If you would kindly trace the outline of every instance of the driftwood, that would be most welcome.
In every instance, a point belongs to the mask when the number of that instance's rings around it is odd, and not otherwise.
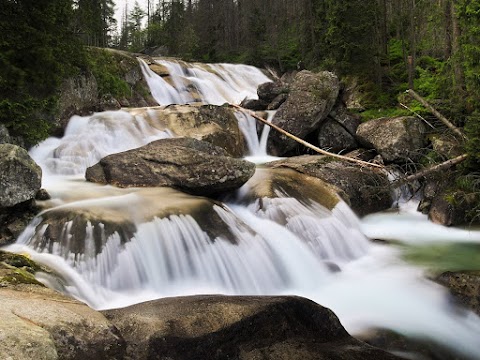
[[[458,136],[463,139],[467,138],[466,137],[462,131],[454,125],[444,116],[439,112],[424,99],[412,89],[405,91],[416,100],[418,101],[424,106],[434,115],[441,121],[454,133]]]
[[[231,106],[249,115],[270,127],[299,143],[304,146],[309,148],[321,154],[342,160],[359,164],[359,165],[366,166],[374,167],[383,169],[384,166],[372,163],[367,162],[360,160],[328,152],[317,147],[305,141],[277,126],[260,117],[253,112],[232,103]]]
[[[392,183],[392,187],[397,187],[403,184],[411,182],[427,176],[433,173],[441,171],[449,168],[464,161],[468,155],[464,154],[457,157],[453,158],[441,163],[425,169],[417,172],[411,175],[396,180]]]

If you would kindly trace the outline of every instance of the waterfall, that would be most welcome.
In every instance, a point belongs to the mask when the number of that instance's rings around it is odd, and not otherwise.
[[[312,200],[297,198],[281,187],[276,188],[274,197],[254,196],[249,182],[224,204],[166,189],[123,189],[86,183],[82,176],[85,169],[106,155],[141,146],[153,140],[171,136],[168,130],[160,131],[151,124],[147,116],[125,111],[110,111],[86,117],[73,116],[62,139],[50,138],[32,150],[31,154],[44,170],[44,185],[53,197],[9,250],[29,254],[32,259],[53,269],[59,276],[38,274],[40,280],[85,302],[97,309],[115,308],[161,297],[200,294],[279,295],[283,294],[304,296],[332,309],[350,333],[358,334],[370,328],[388,328],[403,334],[427,339],[450,347],[471,359],[479,359],[480,318],[472,313],[453,306],[445,289],[425,279],[422,269],[403,262],[398,247],[373,244],[364,234],[403,241],[400,229],[416,230],[407,241],[416,241],[416,234],[428,235],[424,225],[407,220],[392,227],[387,220],[403,221],[394,214],[373,215],[360,221],[341,200],[332,209]],[[240,102],[245,96],[254,97],[256,85],[269,80],[256,68],[238,65],[190,64],[178,61],[157,60],[158,64],[168,69],[170,76],[159,76],[140,60],[146,78],[157,101],[162,104],[204,101],[213,103]],[[268,126],[264,128],[259,140],[256,122],[244,114],[236,113],[253,157],[264,156]],[[478,232],[463,231],[454,235],[460,241],[470,238],[478,239]],[[442,228],[436,228],[436,235],[451,239],[451,234],[444,235]],[[207,222],[213,218],[217,219],[215,227]]]
[[[239,104],[244,98],[257,99],[256,89],[260,84],[271,81],[262,71],[252,66],[244,65],[187,63],[182,61],[162,60],[154,60],[157,64],[166,68],[169,75],[163,77],[153,72],[143,60],[139,60],[142,65],[142,70],[151,90],[153,96],[160,105],[177,104],[185,104],[195,102],[200,102],[217,105],[228,103]]]

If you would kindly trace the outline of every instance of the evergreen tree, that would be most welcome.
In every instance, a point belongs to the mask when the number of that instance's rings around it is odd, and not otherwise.
[[[3,0],[0,5],[0,122],[4,123],[14,134],[23,136],[32,143],[47,136],[48,121],[52,119],[55,108],[58,87],[65,76],[72,73],[82,60],[81,50],[71,29],[73,17],[71,0]]]

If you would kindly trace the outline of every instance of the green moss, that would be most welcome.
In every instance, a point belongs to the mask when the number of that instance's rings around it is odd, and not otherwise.
[[[114,97],[126,97],[131,95],[131,89],[129,85],[124,79],[126,73],[131,70],[134,66],[138,66],[136,60],[120,53],[98,48],[87,48],[87,67],[92,73],[97,81],[98,88],[100,96],[111,95]]]
[[[34,274],[38,271],[46,271],[43,269],[33,261],[22,255],[0,251],[0,287],[3,287],[11,285],[30,284],[45,286],[36,280]]]

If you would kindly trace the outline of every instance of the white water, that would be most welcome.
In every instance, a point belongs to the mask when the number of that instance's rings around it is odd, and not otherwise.
[[[41,165],[45,172],[44,185],[54,198],[45,213],[40,215],[9,250],[29,254],[33,259],[50,267],[63,276],[63,282],[42,274],[41,279],[51,286],[61,289],[97,308],[113,308],[167,296],[214,293],[233,294],[293,294],[307,297],[333,310],[347,329],[354,334],[372,327],[390,328],[404,334],[426,338],[449,347],[473,359],[479,359],[480,319],[471,312],[461,311],[451,305],[445,289],[425,279],[422,270],[404,263],[395,248],[371,244],[364,235],[414,242],[427,238],[431,228],[421,228],[419,223],[389,215],[375,215],[359,221],[342,201],[331,211],[316,203],[305,204],[284,194],[280,198],[255,200],[247,206],[231,202],[226,209],[215,205],[212,210],[223,220],[225,226],[235,238],[235,244],[221,237],[212,240],[192,215],[173,213],[146,221],[151,204],[178,202],[162,189],[150,189],[145,193],[136,189],[118,189],[85,183],[80,176],[85,169],[107,154],[129,149],[169,135],[152,128],[144,118],[122,111],[97,114],[91,117],[73,117],[63,139],[49,139],[32,151],[32,155]],[[95,210],[101,213],[111,211],[117,216],[130,219],[136,228],[130,241],[123,242],[118,232],[103,236],[102,246],[98,254],[95,249],[92,224],[87,224],[84,253],[70,253],[70,221],[65,224],[63,238],[51,247],[32,246],[36,235],[42,235],[41,217],[60,209]],[[251,155],[265,155],[266,136],[263,141],[255,137],[256,125],[246,118]],[[173,88],[161,89],[160,81],[152,76],[148,83],[158,85],[157,94],[168,94],[175,103],[183,95]],[[458,242],[478,238],[478,232],[461,232],[454,235]],[[451,241],[452,235],[437,227],[433,237]],[[194,79],[200,70],[194,66],[183,76]],[[223,73],[222,78],[232,89],[237,85]],[[210,78],[204,79],[210,90],[216,86]],[[416,228],[407,236],[401,235],[407,228]],[[248,182],[241,193],[248,193]],[[234,68],[222,65],[234,74]]]
[[[254,99],[258,98],[256,92],[258,85],[271,81],[262,71],[252,66],[245,65],[188,63],[181,61],[156,60],[157,63],[168,69],[169,74],[168,81],[155,73],[146,65],[144,61],[140,60],[143,72],[151,89],[153,97],[161,105],[193,103],[197,101],[217,105],[228,103],[238,104],[245,98]]]

